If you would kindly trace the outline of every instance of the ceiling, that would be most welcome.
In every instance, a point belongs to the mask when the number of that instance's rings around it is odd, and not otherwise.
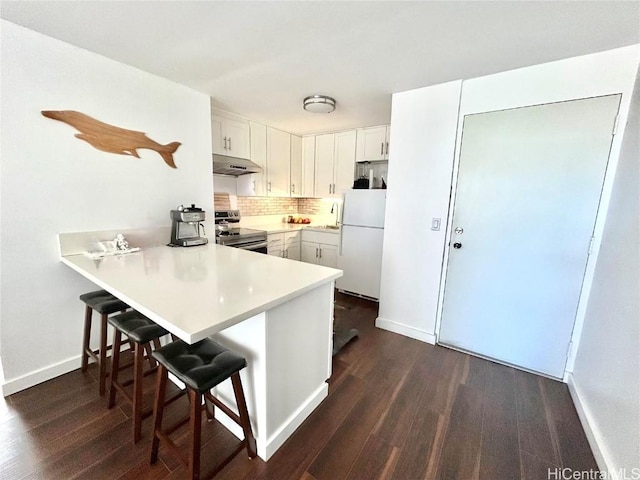
[[[478,1],[376,1],[372,2],[286,1],[46,1],[1,1],[0,17],[9,21],[185,85],[211,96],[214,106],[293,133],[313,133],[389,123],[392,93],[462,78],[466,79],[544,62],[640,43],[640,2],[634,1],[514,1],[500,2]],[[337,110],[330,114],[311,114],[302,110],[302,98],[315,94],[328,94],[337,100]]]

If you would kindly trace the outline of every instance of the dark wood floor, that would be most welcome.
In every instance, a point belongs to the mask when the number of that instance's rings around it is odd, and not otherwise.
[[[329,396],[267,464],[258,458],[250,461],[242,452],[215,478],[239,480],[258,479],[330,480],[415,479],[547,479],[547,468],[566,467],[580,471],[597,468],[565,385],[441,347],[432,346],[375,328],[376,304],[338,294],[337,320],[358,328],[362,334],[335,357]],[[147,463],[150,419],[143,424],[143,440],[134,446],[131,439],[130,409],[120,401],[113,410],[106,409],[106,399],[98,397],[94,368],[88,375],[75,371],[0,401],[0,478],[5,479],[184,479],[186,471],[163,449],[158,464],[151,468]],[[233,446],[236,439],[215,421],[205,426],[204,468],[212,465]],[[181,415],[186,406],[184,397],[168,411],[173,416]]]

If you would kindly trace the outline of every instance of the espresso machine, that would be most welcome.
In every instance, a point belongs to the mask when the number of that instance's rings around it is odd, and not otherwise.
[[[207,244],[209,240],[205,237],[200,235],[200,228],[202,228],[204,235],[204,227],[201,222],[205,221],[205,213],[202,209],[192,204],[189,208],[181,205],[175,210],[170,210],[170,217],[172,221],[171,236],[170,245],[187,247]]]

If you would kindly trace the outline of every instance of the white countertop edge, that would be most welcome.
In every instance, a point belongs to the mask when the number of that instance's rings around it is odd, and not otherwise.
[[[328,267],[322,267],[334,272],[321,279],[264,304],[257,308],[247,310],[241,314],[230,318],[211,327],[198,332],[198,334],[189,334],[171,323],[166,321],[160,316],[154,312],[136,302],[126,295],[103,282],[93,275],[79,268],[64,256],[60,256],[61,262],[102,288],[126,303],[132,308],[138,311],[189,344],[195,343],[216,333],[281,304],[310,291],[325,283],[332,282],[343,275],[342,270],[333,269]]]

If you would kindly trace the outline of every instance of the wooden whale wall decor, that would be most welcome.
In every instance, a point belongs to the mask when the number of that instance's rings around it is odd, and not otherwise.
[[[145,133],[121,128],[104,123],[77,111],[66,110],[64,111],[41,111],[43,116],[69,124],[81,133],[75,134],[76,137],[87,142],[95,148],[106,152],[124,155],[130,155],[140,159],[137,149],[147,149],[155,151],[161,156],[167,165],[173,168],[177,168],[174,162],[173,155],[181,143],[174,142],[164,145],[158,143],[147,137]]]

